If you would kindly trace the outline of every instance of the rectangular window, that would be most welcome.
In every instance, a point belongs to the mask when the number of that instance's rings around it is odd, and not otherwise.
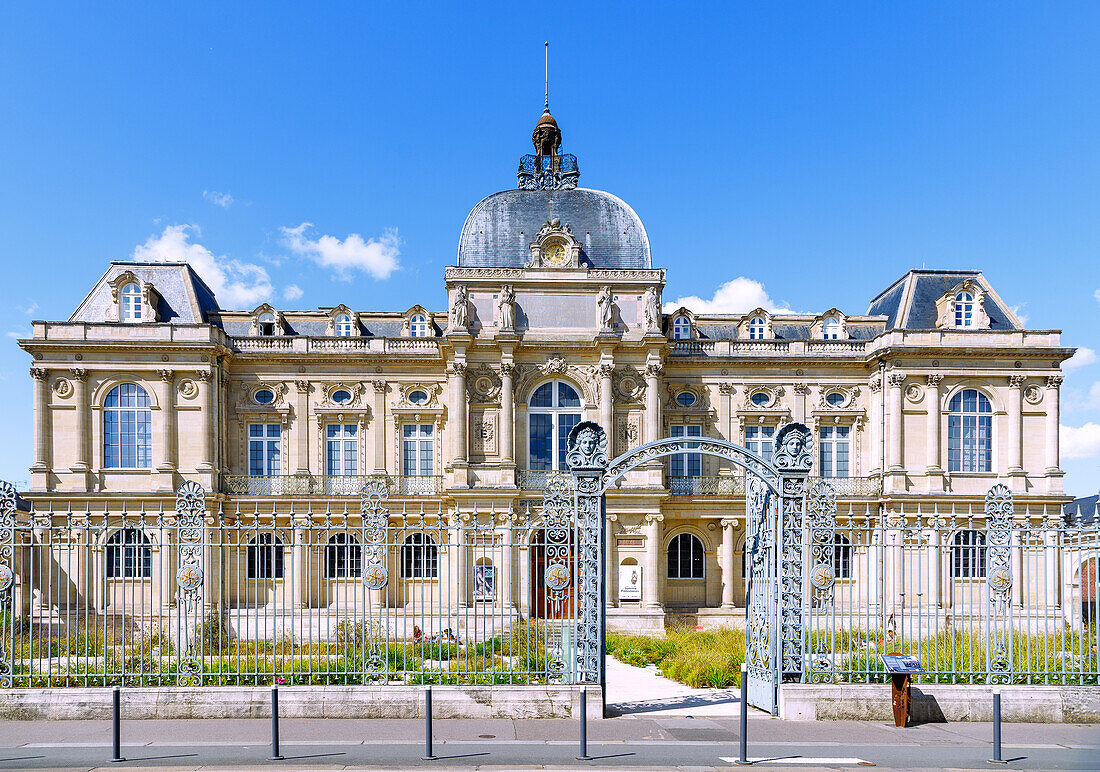
[[[548,414],[539,414],[535,413],[530,416],[529,470],[551,470],[553,466],[552,448],[553,444],[553,416]]]
[[[948,415],[948,454],[949,472],[990,472],[992,463],[992,417],[988,415],[969,415],[964,413]]]
[[[771,463],[773,453],[775,426],[745,426],[745,447],[752,452],[762,457],[766,462]]]
[[[407,424],[402,427],[402,473],[406,476],[429,476],[434,474],[434,426],[430,424]]]
[[[249,424],[249,474],[255,476],[270,476],[279,475],[281,471],[280,459],[281,441],[281,424]]]
[[[670,456],[670,464],[669,471],[671,477],[700,477],[702,472],[701,463],[702,456],[698,453],[678,453]],[[701,437],[702,426],[698,425],[670,426],[670,434],[672,438],[687,437]],[[688,443],[687,448],[698,447],[693,443]]]
[[[822,477],[850,477],[850,426],[833,426],[820,428],[820,468]]]
[[[580,422],[581,416],[578,414],[559,414],[558,419],[558,464],[557,468],[560,470],[567,470],[568,466],[566,461],[568,440],[568,436],[571,430]]]
[[[331,476],[354,475],[358,474],[358,466],[357,455],[358,447],[357,424],[331,424],[326,427],[326,474]]]

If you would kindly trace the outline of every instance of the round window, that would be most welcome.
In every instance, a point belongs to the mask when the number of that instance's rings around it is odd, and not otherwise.
[[[689,391],[683,391],[677,394],[676,400],[678,404],[684,407],[692,407],[697,401],[696,395]]]
[[[421,390],[414,390],[408,396],[408,400],[411,404],[418,405],[425,404],[428,400],[428,396],[426,392]]]
[[[253,395],[254,401],[259,404],[271,404],[274,400],[274,393],[272,390],[264,388],[256,391]]]
[[[844,393],[833,391],[826,396],[826,400],[828,404],[834,407],[838,407],[844,404],[846,400]]]
[[[344,389],[340,389],[332,393],[332,402],[336,404],[345,404],[351,401],[352,397],[350,391]]]
[[[767,406],[771,401],[771,397],[767,392],[760,391],[753,393],[751,400],[754,405],[761,407]]]

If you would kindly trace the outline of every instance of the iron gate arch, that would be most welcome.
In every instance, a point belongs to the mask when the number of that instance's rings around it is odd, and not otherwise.
[[[573,516],[580,535],[578,578],[577,669],[580,681],[604,683],[605,579],[605,496],[608,489],[630,471],[646,463],[678,453],[696,453],[724,459],[744,469],[751,476],[746,490],[746,552],[752,556],[746,599],[746,662],[748,667],[750,704],[777,714],[779,681],[785,677],[802,677],[804,656],[804,533],[808,476],[813,464],[813,436],[802,423],[787,423],[777,432],[772,464],[746,448],[721,439],[667,438],[645,444],[608,461],[606,432],[597,422],[583,421],[573,428],[568,437],[566,462],[573,476],[573,491],[550,490],[543,504],[548,511],[561,512],[571,492]]]

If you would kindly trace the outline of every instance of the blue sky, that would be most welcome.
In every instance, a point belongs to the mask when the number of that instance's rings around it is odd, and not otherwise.
[[[263,4],[189,3],[66,5],[6,2],[0,11],[0,254],[6,282],[0,337],[0,478],[25,481],[31,459],[29,358],[14,343],[34,319],[66,319],[111,260],[149,253],[184,256],[200,265],[226,305],[253,306],[264,295],[282,307],[352,306],[367,309],[443,308],[442,269],[452,262],[465,213],[483,196],[514,185],[514,170],[542,108],[543,40],[551,40],[551,107],[563,130],[565,149],[579,156],[583,185],[613,191],[632,205],[648,227],[655,264],[669,268],[666,301],[694,295],[728,309],[756,300],[804,311],[864,312],[871,298],[910,267],[979,268],[1034,329],[1064,329],[1063,344],[1081,347],[1063,389],[1066,490],[1083,496],[1100,490],[1100,226],[1100,67],[1100,6],[1094,3],[843,3]]]

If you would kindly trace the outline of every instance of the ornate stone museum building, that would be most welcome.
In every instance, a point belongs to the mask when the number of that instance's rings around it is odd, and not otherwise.
[[[522,158],[516,187],[489,195],[474,206],[462,227],[455,264],[445,270],[446,309],[435,306],[433,293],[405,311],[373,311],[342,303],[314,310],[225,308],[188,264],[113,262],[66,321],[37,321],[22,347],[33,357],[34,461],[27,498],[38,512],[65,511],[75,503],[102,512],[172,510],[179,485],[196,480],[224,513],[276,509],[358,516],[360,492],[369,480],[385,481],[391,507],[436,512],[451,541],[465,544],[466,512],[493,512],[503,520],[539,504],[550,480],[565,468],[565,436],[581,420],[596,421],[608,431],[610,456],[665,437],[722,438],[770,459],[776,428],[794,420],[813,429],[815,478],[827,478],[836,491],[839,515],[855,523],[934,512],[974,523],[990,486],[1007,484],[1019,513],[1057,519],[1065,502],[1059,458],[1059,365],[1072,354],[1053,330],[1027,330],[980,271],[912,270],[892,282],[869,266],[851,274],[885,284],[864,309],[830,308],[819,314],[776,313],[761,308],[742,314],[703,314],[662,308],[666,273],[632,207],[610,193],[578,187],[578,160],[561,152],[560,128],[547,110],[534,129],[535,153]],[[744,616],[745,473],[717,459],[686,452],[634,471],[607,495],[608,547],[606,556],[608,619],[612,627],[654,629],[681,613],[702,624],[740,623]],[[495,592],[508,614],[540,615],[527,543],[512,543],[491,584],[452,548],[431,553],[418,579],[453,584],[436,597],[472,604],[476,593]],[[837,557],[837,579],[866,584],[866,598],[876,597],[883,568]],[[932,566],[944,595],[969,571],[970,531],[962,529],[954,566]],[[326,602],[323,596],[297,593],[293,602],[306,607]],[[135,568],[119,563],[101,581]]]

